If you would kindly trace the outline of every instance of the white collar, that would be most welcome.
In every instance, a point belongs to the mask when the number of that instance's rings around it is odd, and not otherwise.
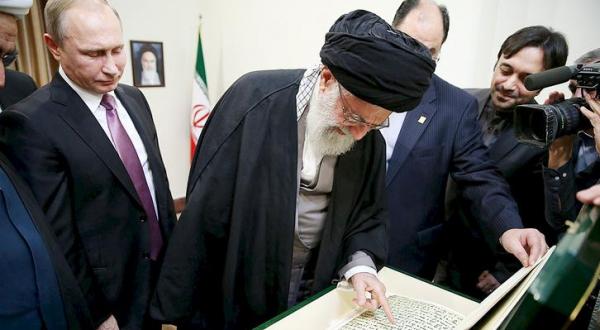
[[[61,76],[70,87],[79,95],[82,100],[91,111],[95,111],[100,105],[101,100],[103,95],[88,91],[82,88],[72,81],[66,74],[60,65],[58,71]],[[116,98],[114,90],[107,93],[107,94],[111,95]]]

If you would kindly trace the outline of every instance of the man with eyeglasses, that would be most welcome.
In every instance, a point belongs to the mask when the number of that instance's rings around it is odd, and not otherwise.
[[[387,214],[384,207],[385,144],[377,128],[387,125],[387,118],[393,112],[407,111],[417,105],[427,86],[435,66],[426,49],[413,39],[395,30],[375,14],[364,11],[354,11],[339,18],[326,35],[320,54],[322,65],[306,70],[286,70],[264,71],[247,74],[234,83],[217,104],[200,138],[188,183],[187,205],[177,225],[162,268],[151,313],[156,318],[171,322],[189,319],[197,311],[197,328],[251,328],[287,309],[307,296],[321,290],[342,278],[349,280],[354,288],[358,305],[371,309],[381,305],[391,319],[385,298],[385,289],[376,276],[376,270],[383,265],[387,252]]]
[[[0,111],[5,109],[23,99],[35,91],[37,87],[32,78],[26,74],[12,70],[6,68],[15,61],[17,54],[16,46],[17,30],[17,17],[10,13],[16,12],[12,7],[14,1],[10,0],[6,5],[0,4],[0,8],[4,8],[5,12],[0,12],[0,56],[2,60],[0,67]]]
[[[414,111],[390,115],[390,127],[381,130],[387,145],[387,165],[386,190],[390,212],[390,249],[387,264],[421,277],[432,279],[445,246],[444,202],[448,177],[452,177],[458,183],[478,220],[479,225],[488,233],[489,242],[493,248],[500,242],[503,248],[513,254],[526,266],[543,254],[547,248],[542,235],[535,229],[524,229],[515,204],[505,181],[492,163],[482,142],[481,132],[476,119],[478,102],[464,91],[433,75],[432,82],[419,105]],[[405,0],[399,7],[394,18],[393,26],[415,38],[427,46],[433,59],[437,60],[449,29],[449,16],[446,8],[428,0]]]

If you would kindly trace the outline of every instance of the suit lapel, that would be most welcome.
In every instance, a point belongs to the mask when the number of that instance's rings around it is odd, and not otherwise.
[[[140,202],[132,182],[125,168],[114,147],[92,113],[81,99],[57,73],[51,84],[52,94],[52,100],[56,103],[63,105],[63,107],[59,113],[61,117],[90,148],[97,154],[99,159],[106,165],[135,201],[141,206]]]
[[[478,116],[477,118],[479,119],[484,108],[490,96],[490,89],[479,89],[467,88],[469,89],[464,89],[465,91],[473,96],[477,99],[478,105]]]
[[[147,110],[141,108],[140,104],[121,87],[119,86],[115,91],[116,94],[128,113],[141,139],[145,149],[152,174],[157,210],[159,219],[167,219],[168,211],[164,209],[165,205],[161,202],[171,198],[165,194],[169,189],[168,184],[161,184],[166,181],[162,174],[164,170],[158,148],[152,138],[154,135],[152,131],[148,126],[148,120],[145,120],[143,112]],[[166,226],[170,223],[167,221],[159,221],[164,233],[168,233]]]
[[[394,177],[403,165],[414,146],[431,121],[436,111],[434,102],[436,98],[435,89],[435,81],[432,79],[432,84],[424,95],[420,105],[407,113],[398,136],[388,167],[386,175],[386,187],[389,185]]]
[[[509,128],[500,133],[495,143],[489,147],[489,151],[491,159],[500,164],[504,158],[514,150],[519,144],[517,140],[514,136],[514,132],[513,128]]]
[[[494,144],[488,147],[490,158],[498,164],[510,153],[518,146],[518,142],[514,136],[514,131],[511,127],[501,132]],[[479,119],[487,102],[489,101],[491,89],[466,89],[466,91],[475,97],[478,102],[478,119]]]
[[[133,122],[136,129],[144,145],[153,172],[158,169],[155,167],[160,158],[153,142],[152,139],[153,134],[146,124],[146,121],[142,117],[141,111],[145,111],[140,108],[139,104],[122,89],[122,87],[118,87],[115,91],[116,94],[128,113]]]

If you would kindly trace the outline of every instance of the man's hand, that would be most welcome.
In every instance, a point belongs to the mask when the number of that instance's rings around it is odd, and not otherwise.
[[[486,294],[489,294],[494,290],[500,286],[500,284],[496,278],[487,270],[484,270],[480,275],[478,278],[478,282],[476,286],[481,291]]]
[[[591,109],[587,109],[586,107],[581,107],[580,110],[583,114],[591,123],[593,127],[593,131],[595,142],[596,150],[600,155],[600,100],[595,99],[591,98],[587,92],[584,92],[584,97],[588,104]]]
[[[379,281],[377,277],[369,273],[357,273],[351,277],[350,281],[356,293],[356,297],[353,301],[360,306],[371,310],[375,310],[380,306],[382,307],[390,323],[395,324],[394,318],[392,314],[385,296],[385,286]],[[366,293],[369,292],[371,296],[371,299],[366,298]]]
[[[583,190],[577,193],[577,197],[582,203],[587,204],[591,204],[600,206],[600,184],[597,184],[585,190]]]
[[[557,169],[563,166],[571,159],[573,150],[573,146],[575,135],[565,135],[554,140],[549,147],[548,158],[548,168],[553,169]]]
[[[119,330],[119,327],[115,318],[113,315],[109,315],[111,316],[101,324],[97,329],[98,330]]]
[[[550,93],[548,97],[544,102],[545,105],[553,104],[556,103],[561,102],[565,100],[564,95],[562,92],[556,91],[554,91]]]
[[[536,229],[530,228],[524,229],[510,229],[504,232],[500,238],[500,243],[506,251],[512,254],[522,263],[523,267],[527,267],[534,264],[537,260],[547,252],[548,248],[543,234]]]
[[[557,139],[551,144],[549,148],[548,161],[548,168],[553,169],[557,169],[561,167],[567,163],[572,156],[572,152],[574,137],[574,135],[567,135],[569,136],[564,136]],[[564,94],[557,91],[553,91],[544,102],[545,105],[552,104],[564,101]]]

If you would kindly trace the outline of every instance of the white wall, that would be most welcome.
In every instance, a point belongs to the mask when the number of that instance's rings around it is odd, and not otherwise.
[[[600,21],[595,17],[600,10],[600,0],[488,0],[484,1],[468,0],[441,0],[448,7],[450,14],[450,33],[442,51],[442,58],[436,72],[449,81],[461,87],[481,87],[489,85],[492,71],[499,48],[506,37],[524,26],[535,25],[549,26],[565,35],[569,45],[569,57],[566,64],[571,64],[574,60],[587,51],[600,47],[600,38],[597,34],[600,30]],[[542,91],[539,99],[543,99],[553,88]],[[566,84],[557,89],[566,91]]]
[[[401,0],[305,0],[301,1],[279,0],[180,0],[164,1],[154,0],[111,0],[122,16],[125,40],[164,41],[166,88],[142,88],[152,108],[174,198],[184,196],[189,164],[188,123],[192,76],[194,67],[197,31],[199,24],[198,16],[202,15],[202,35],[210,98],[214,103],[232,82],[246,72],[260,69],[301,68],[319,61],[318,53],[326,32],[338,16],[354,9],[368,9],[390,22]],[[538,24],[550,26],[566,35],[570,48],[569,63],[588,50],[599,47],[600,20],[596,18],[600,9],[599,0],[439,0],[449,8],[451,22],[449,36],[443,48],[436,73],[459,87],[488,87],[498,49],[505,38],[521,27]],[[132,83],[130,65],[122,81]],[[541,98],[546,96],[549,90],[542,93]]]
[[[270,0],[227,0],[223,1],[204,1],[201,6],[205,19],[203,37],[208,42],[205,48],[210,94],[213,99],[221,95],[234,80],[247,71],[270,68],[295,68],[318,62],[318,51],[322,45],[324,34],[338,16],[353,9],[368,9],[390,22],[401,0],[335,0],[331,1],[315,0],[294,1]],[[450,34],[443,48],[436,74],[461,87],[485,87],[489,85],[493,67],[499,47],[506,37],[522,27],[530,25],[541,25],[550,26],[566,35],[570,48],[569,63],[586,51],[599,47],[600,20],[596,17],[600,9],[600,0],[440,0],[450,11]]]
[[[165,77],[165,87],[157,87],[141,88],[151,107],[158,134],[162,155],[170,182],[172,195],[176,198],[184,196],[186,186],[190,160],[189,153],[189,118],[191,99],[191,89],[195,63],[200,7],[199,0],[177,0],[168,2],[160,0],[112,0],[111,4],[116,8],[122,19],[127,54],[129,61],[122,82],[129,84],[133,84],[129,40],[136,40],[159,41],[163,42]]]

